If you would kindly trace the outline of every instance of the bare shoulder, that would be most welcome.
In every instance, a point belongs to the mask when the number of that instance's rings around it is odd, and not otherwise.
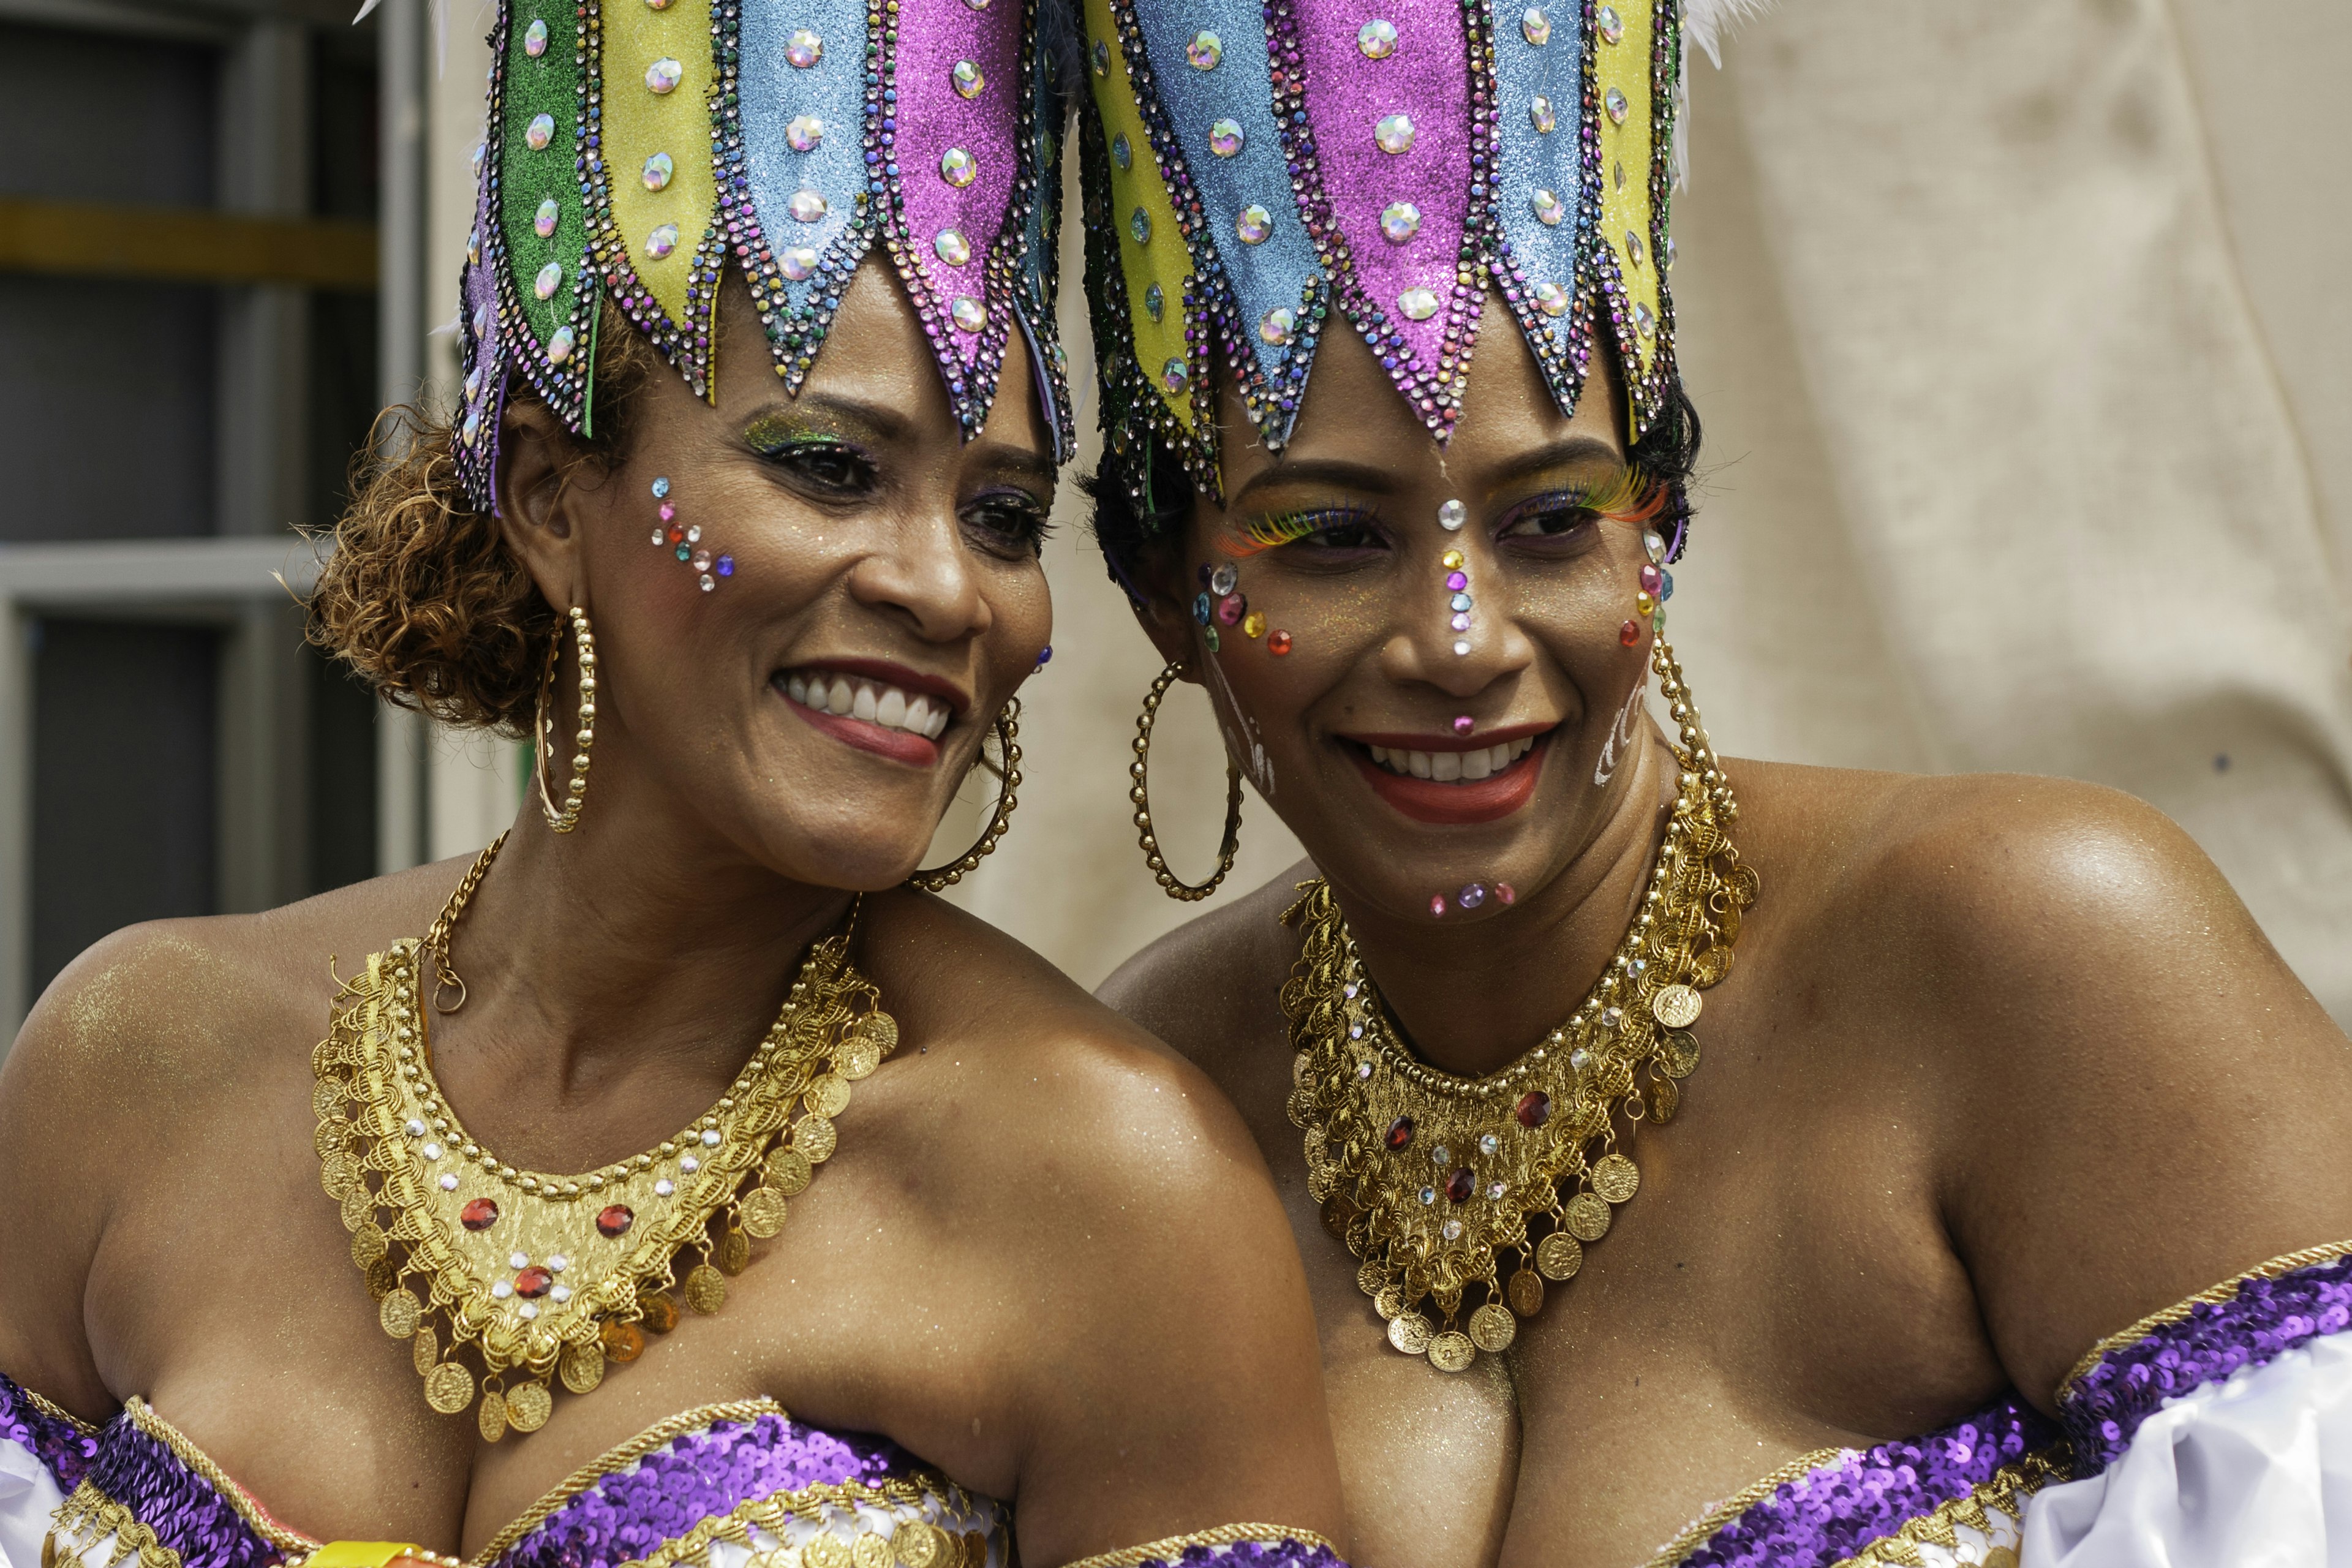
[[[1915,1063],[1920,1100],[1942,1110],[1946,1223],[1978,1289],[1996,1345],[2022,1388],[2040,1399],[2099,1337],[2279,1254],[2352,1236],[2352,1046],[2276,953],[2224,878],[2185,832],[2152,806],[2109,788],[2009,774],[1921,778],[1748,765],[1740,840],[1766,879],[1788,890],[1790,914],[1772,941],[1773,963],[1811,997],[1828,1032]]]
[[[263,914],[164,921],[131,927],[107,937],[77,958],[44,990],[0,1068],[0,1370],[88,1415],[105,1400],[83,1339],[81,1291],[110,1210],[183,1146],[249,1121],[254,1098],[290,1074],[303,1073],[335,992],[329,957],[350,963],[429,921],[433,889],[450,880],[439,867],[355,886]]]
[[[1102,1001],[1167,1043],[1224,1085],[1234,1082],[1232,1058],[1262,1058],[1261,1037],[1265,1027],[1281,1027],[1276,995],[1297,955],[1297,938],[1279,919],[1298,897],[1297,884],[1317,875],[1311,862],[1302,860],[1236,901],[1185,923],[1139,951],[1108,977],[1097,992]]]

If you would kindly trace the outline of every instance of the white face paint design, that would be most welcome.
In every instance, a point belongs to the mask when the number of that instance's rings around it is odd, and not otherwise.
[[[1636,734],[1646,690],[1646,680],[1635,683],[1601,747],[1593,780],[1595,786],[1605,786],[1625,756],[1629,754]]]
[[[1218,657],[1204,650],[1202,656],[1223,700],[1213,701],[1221,732],[1230,754],[1243,758],[1244,768],[1263,796],[1271,804],[1276,795],[1275,771],[1260,742],[1255,721],[1244,713],[1223,672]],[[1239,724],[1242,733],[1235,734],[1233,724]]]

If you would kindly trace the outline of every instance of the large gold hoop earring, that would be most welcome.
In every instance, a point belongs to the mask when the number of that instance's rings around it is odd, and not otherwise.
[[[997,805],[982,836],[962,857],[946,866],[930,870],[919,870],[907,879],[907,885],[934,894],[958,883],[992,852],[1006,832],[1018,803],[1016,791],[1023,779],[1019,767],[1021,753],[1017,742],[1020,700],[1010,698],[993,724],[1003,757],[1001,771],[1002,787]],[[984,752],[974,766],[985,765]]]
[[[572,832],[578,825],[586,789],[594,734],[596,666],[593,638],[589,618],[583,610],[575,605],[567,612],[580,670],[578,723],[565,804],[559,809],[549,794],[548,769],[556,751],[549,735],[551,700],[559,667],[564,634],[561,626],[551,641],[548,661],[534,711],[534,771],[543,815],[551,829],[560,834]]]
[[[1148,761],[1150,740],[1159,707],[1168,688],[1179,679],[1185,668],[1181,660],[1171,662],[1153,683],[1143,702],[1132,747],[1136,756],[1129,770],[1133,782],[1129,797],[1137,808],[1132,818],[1150,868],[1163,890],[1173,900],[1194,902],[1213,895],[1231,870],[1237,855],[1243,795],[1240,767],[1228,752],[1228,791],[1225,820],[1216,871],[1203,885],[1186,884],[1170,870],[1158,845],[1150,809],[1148,791]]]

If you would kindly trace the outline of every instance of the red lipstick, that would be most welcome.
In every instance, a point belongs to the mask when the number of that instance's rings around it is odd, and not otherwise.
[[[1353,759],[1374,793],[1402,815],[1412,820],[1435,825],[1470,825],[1496,821],[1522,808],[1533,795],[1549,747],[1549,734],[1538,740],[1528,753],[1485,780],[1444,783],[1397,773],[1373,762],[1367,752],[1355,751]],[[1472,750],[1459,742],[1438,748],[1416,737],[1406,749],[1431,750]]]

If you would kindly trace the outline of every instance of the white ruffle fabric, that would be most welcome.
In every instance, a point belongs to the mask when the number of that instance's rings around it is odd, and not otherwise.
[[[2143,1423],[2125,1454],[2101,1475],[2046,1489],[2032,1500],[2025,1521],[2020,1568],[2352,1568],[2352,1334],[2335,1334],[2173,1401]]]
[[[41,1568],[43,1543],[52,1525],[54,1514],[65,1499],[41,1458],[17,1441],[0,1438],[0,1568]]]

